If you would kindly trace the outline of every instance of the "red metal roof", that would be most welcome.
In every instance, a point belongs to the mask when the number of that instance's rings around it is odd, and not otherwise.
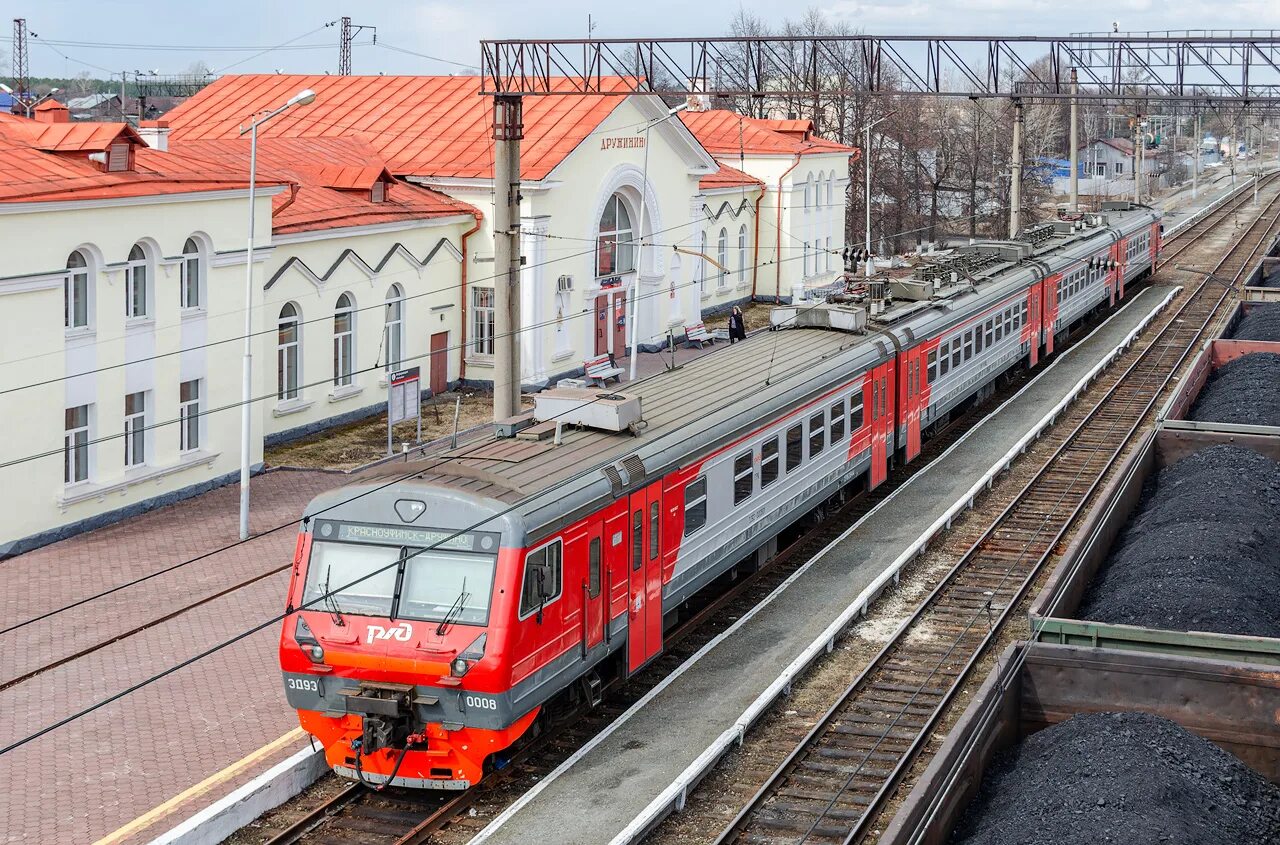
[[[394,180],[373,145],[358,137],[296,138],[260,138],[258,145],[258,178],[290,183],[291,190],[273,197],[273,232],[280,234],[463,215],[479,218],[481,213],[474,207],[428,188]],[[250,142],[242,140],[171,141],[171,149],[187,160],[230,172],[247,173]],[[369,192],[376,181],[389,182],[384,201],[374,204]]]
[[[172,128],[171,140],[234,139],[250,114],[278,106],[306,87],[318,94],[312,105],[290,109],[259,129],[259,138],[314,138],[357,135],[368,141],[382,156],[390,170],[397,175],[446,178],[492,178],[492,98],[480,96],[480,77],[243,75],[224,76],[165,115]],[[613,112],[623,97],[603,95],[524,98],[522,156],[522,179],[542,180]],[[603,90],[629,91],[633,82],[620,77],[603,79]],[[553,87],[571,85],[571,80],[552,81]]]
[[[764,185],[762,181],[740,170],[721,163],[720,168],[717,172],[703,176],[699,181],[700,188],[705,190],[721,188],[748,187],[755,187]]]
[[[48,123],[23,119],[17,122],[5,123],[6,130],[16,134],[20,133],[31,146],[40,150],[52,152],[102,152],[118,140],[141,146],[146,144],[127,123],[76,122],[72,123]]]
[[[87,156],[102,139],[120,137],[122,124],[44,124],[21,119],[17,121],[0,121],[0,160],[5,161],[5,178],[0,181],[0,202],[23,202],[113,198],[212,191],[247,187],[243,175],[227,173],[225,169],[184,161],[177,156],[143,148],[135,150],[134,171],[106,172]],[[45,129],[78,128],[74,135],[45,135]]]
[[[680,118],[697,139],[713,156],[756,155],[800,155],[824,153],[852,153],[854,148],[814,136],[801,137],[813,129],[810,121],[788,121],[766,120],[748,117],[729,110],[709,110],[697,112],[681,112]]]

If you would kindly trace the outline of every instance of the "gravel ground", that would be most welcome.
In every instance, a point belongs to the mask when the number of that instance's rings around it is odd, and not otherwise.
[[[1254,305],[1236,327],[1230,336],[1236,339],[1273,342],[1280,341],[1280,305]],[[1280,287],[1280,282],[1275,286]]]
[[[1272,845],[1280,839],[1280,787],[1271,784],[1232,755],[1169,720],[1141,713],[1081,714],[1036,733],[999,755],[950,841],[967,845],[1142,843],[1177,845]]]
[[[1251,425],[1280,426],[1280,353],[1253,353],[1230,362],[1213,371],[1188,415],[1190,420]]]
[[[1193,630],[1280,638],[1280,606],[1273,597],[1280,592],[1280,465],[1252,450],[1228,445],[1207,448],[1161,470],[1148,484],[1141,503],[1112,550],[1111,556],[1094,580],[1077,615],[1085,619],[1174,630]]]

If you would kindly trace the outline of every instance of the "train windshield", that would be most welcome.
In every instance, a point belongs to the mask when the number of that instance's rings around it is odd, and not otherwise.
[[[444,622],[446,617],[463,625],[483,625],[487,623],[496,557],[489,555],[431,549],[418,552],[409,549],[410,556],[406,561],[397,615],[405,618]]]
[[[348,543],[315,542],[312,546],[304,593],[304,603],[313,609],[333,612],[386,617],[391,615],[399,562],[402,558],[401,549],[397,547]]]
[[[303,602],[310,609],[357,615],[398,618],[476,625],[487,625],[496,560],[496,555],[472,552],[367,544],[317,541],[313,543],[305,582]]]

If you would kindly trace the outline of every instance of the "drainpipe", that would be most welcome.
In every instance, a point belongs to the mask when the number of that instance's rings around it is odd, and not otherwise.
[[[299,184],[295,182],[289,182],[290,194],[288,198],[280,206],[273,209],[272,212],[273,216],[277,215],[295,201],[299,191]]]
[[[755,210],[752,279],[751,301],[755,301],[757,290],[756,288],[759,268],[759,243],[760,221],[760,208],[765,192],[766,188],[762,183],[760,187],[760,192],[754,204]]]
[[[460,315],[461,319],[460,366],[460,381],[465,379],[467,332],[467,288],[468,264],[467,239],[481,228],[482,214],[478,209],[475,213],[475,226],[463,233],[460,239],[462,257],[461,270],[461,306]]]
[[[784,179],[798,166],[801,156],[797,153],[792,165],[779,177],[776,196],[777,206],[777,215],[775,245],[775,304],[780,303],[781,237],[782,199],[782,187]]]

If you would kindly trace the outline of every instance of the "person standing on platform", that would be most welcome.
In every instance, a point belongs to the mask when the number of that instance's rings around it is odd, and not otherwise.
[[[730,342],[731,345],[738,340],[746,340],[745,321],[741,309],[737,306],[733,306],[728,322],[728,327]]]

